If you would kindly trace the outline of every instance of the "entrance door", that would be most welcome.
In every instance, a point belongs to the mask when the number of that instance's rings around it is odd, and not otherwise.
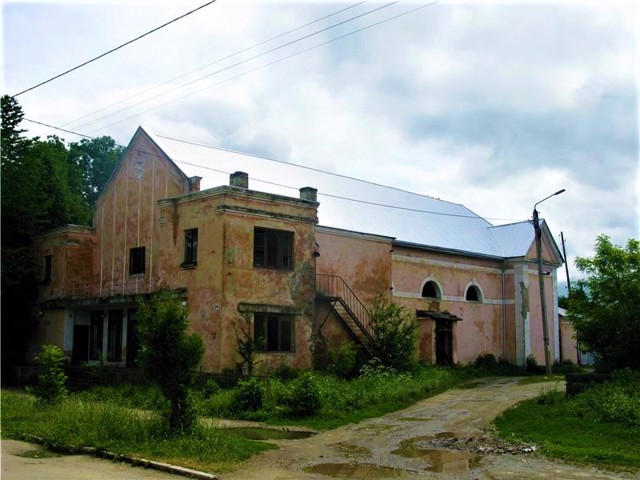
[[[435,334],[436,352],[436,365],[449,366],[453,365],[453,346],[452,342],[453,338],[452,325],[452,320],[440,320],[436,320]]]
[[[71,363],[74,365],[79,365],[84,362],[87,362],[89,358],[89,325],[74,325],[73,334],[73,342]]]

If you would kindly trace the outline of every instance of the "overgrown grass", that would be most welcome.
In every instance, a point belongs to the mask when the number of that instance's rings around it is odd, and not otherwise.
[[[37,407],[33,396],[18,392],[2,390],[2,437],[20,439],[26,434],[44,438],[50,444],[90,446],[116,453],[146,458],[211,472],[222,472],[231,470],[233,466],[257,453],[274,447],[265,443],[252,441],[233,436],[218,428],[199,426],[190,436],[175,436],[168,433],[158,414],[153,412],[142,413],[125,408],[111,401],[88,401],[76,396],[68,398],[58,405]]]
[[[556,389],[546,389],[537,398],[524,402],[505,412],[495,420],[495,426],[502,437],[511,440],[533,442],[541,446],[544,454],[573,461],[605,465],[612,468],[627,467],[640,470],[640,376],[637,372],[620,375],[613,382],[597,385],[572,398],[566,398],[564,392]]]
[[[236,403],[234,390],[221,390],[207,398],[201,398],[198,402],[200,413],[206,416],[236,418],[262,421],[275,424],[290,424],[303,425],[317,429],[327,429],[377,416],[406,407],[421,399],[434,395],[454,386],[459,385],[471,377],[464,369],[451,369],[432,366],[420,366],[411,374],[394,374],[383,371],[376,372],[350,380],[346,380],[329,374],[312,373],[312,378],[319,392],[320,408],[317,414],[304,418],[292,413],[288,406],[292,403],[292,383],[273,377],[270,381],[270,397],[266,399],[262,408],[251,412],[235,410]]]

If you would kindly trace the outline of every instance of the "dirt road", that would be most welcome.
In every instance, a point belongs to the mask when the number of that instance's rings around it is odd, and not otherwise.
[[[485,429],[498,414],[520,401],[537,395],[542,389],[541,384],[517,385],[517,379],[500,378],[471,389],[452,390],[420,402],[404,410],[318,434],[307,439],[276,441],[282,448],[254,457],[234,473],[219,476],[223,480],[278,480],[336,478],[477,479],[599,479],[638,478],[635,474],[609,472],[591,468],[578,467],[558,461],[549,460],[534,453],[486,453],[503,450],[501,445],[484,433]]]
[[[503,378],[484,382],[476,388],[451,390],[420,402],[404,410],[318,434],[305,439],[272,441],[281,448],[253,457],[234,473],[218,475],[221,480],[283,480],[339,478],[470,479],[504,480],[509,479],[593,479],[597,480],[639,478],[638,473],[613,473],[592,468],[585,468],[547,459],[533,452],[504,453],[510,448],[485,433],[485,429],[498,414],[520,401],[537,395],[543,388],[541,384],[517,385],[517,379]],[[165,480],[182,478],[164,473],[93,458],[74,455],[47,459],[18,457],[17,452],[39,448],[22,442],[2,441],[2,480],[68,479],[72,480],[99,479]],[[221,426],[238,426],[236,422],[225,422]],[[549,383],[544,388],[553,388]]]

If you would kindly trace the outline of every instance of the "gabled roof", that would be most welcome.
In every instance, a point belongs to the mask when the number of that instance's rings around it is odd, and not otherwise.
[[[249,174],[249,189],[297,197],[299,188],[309,186],[317,189],[320,205],[318,211],[319,225],[339,229],[395,238],[396,242],[426,248],[499,258],[524,256],[534,237],[533,229],[528,222],[500,227],[496,227],[464,206],[435,198],[299,165],[262,158],[148,133],[155,143],[190,176],[203,176],[202,188],[227,184],[230,172],[241,171]]]

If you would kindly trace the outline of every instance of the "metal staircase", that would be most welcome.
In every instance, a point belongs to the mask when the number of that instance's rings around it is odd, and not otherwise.
[[[339,321],[343,324],[350,336],[369,353],[368,345],[374,334],[370,319],[369,313],[364,305],[341,277],[333,275],[317,274],[316,287],[316,295],[319,299],[327,302],[330,306],[331,310]]]

